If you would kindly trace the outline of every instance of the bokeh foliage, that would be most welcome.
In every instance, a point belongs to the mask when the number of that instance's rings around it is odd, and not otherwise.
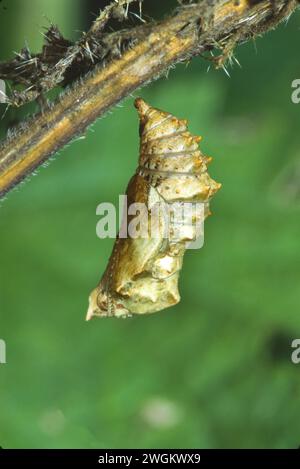
[[[114,241],[96,238],[96,206],[103,201],[117,203],[136,167],[138,152],[137,116],[131,98],[93,126],[84,139],[74,142],[62,151],[49,166],[8,196],[0,208],[1,281],[0,304],[0,337],[7,342],[7,365],[0,365],[0,445],[6,448],[96,447],[273,447],[297,447],[300,443],[299,413],[300,367],[291,363],[291,339],[300,337],[299,304],[300,257],[299,246],[299,179],[300,152],[299,119],[300,106],[291,102],[291,81],[299,77],[298,42],[300,13],[261,40],[238,47],[237,56],[242,66],[230,68],[230,80],[222,71],[206,70],[208,63],[198,58],[171,71],[168,77],[150,85],[138,93],[152,104],[189,120],[191,131],[205,136],[201,148],[214,158],[209,173],[224,186],[212,202],[213,216],[206,221],[204,249],[187,253],[180,283],[182,301],[178,306],[150,316],[125,320],[100,320],[84,323],[88,294],[97,282],[106,265]],[[0,3],[1,50],[1,59],[5,59],[29,37],[33,48],[40,47],[39,29],[48,22],[42,14],[61,26],[67,35],[81,28],[82,6],[78,0],[4,1]]]

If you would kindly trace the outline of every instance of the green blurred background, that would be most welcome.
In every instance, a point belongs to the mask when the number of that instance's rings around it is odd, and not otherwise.
[[[214,157],[209,173],[224,186],[212,202],[213,216],[206,221],[204,249],[187,252],[180,282],[181,304],[154,315],[128,320],[104,320],[84,321],[88,296],[106,267],[114,240],[101,240],[96,237],[96,206],[102,201],[117,203],[136,167],[138,154],[138,121],[131,97],[86,132],[86,139],[74,142],[58,154],[52,163],[8,196],[1,205],[0,228],[1,257],[0,278],[0,337],[7,343],[7,365],[0,365],[0,445],[6,448],[98,448],[132,447],[277,448],[297,447],[300,443],[300,367],[291,363],[291,340],[300,337],[299,301],[300,259],[299,245],[300,223],[300,147],[299,120],[300,106],[291,103],[291,81],[300,76],[298,48],[300,12],[264,38],[239,47],[236,54],[242,66],[229,68],[231,79],[223,71],[207,70],[208,63],[199,58],[170,72],[168,79],[162,79],[137,93],[154,105],[190,121],[190,130],[205,137],[201,149]],[[33,51],[39,50],[43,39],[40,31],[52,21],[59,25],[65,35],[73,38],[87,28],[102,2],[73,0],[3,0],[0,4],[1,60],[7,59],[27,41]],[[145,13],[159,17],[162,1],[145,1]],[[2,136],[6,126],[21,113],[10,111],[1,122]],[[175,0],[163,3],[164,12],[173,7]]]

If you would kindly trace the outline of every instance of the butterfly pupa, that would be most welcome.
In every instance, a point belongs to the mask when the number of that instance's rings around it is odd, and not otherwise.
[[[90,295],[87,321],[93,317],[126,317],[156,312],[176,304],[180,301],[178,281],[184,254],[188,241],[193,241],[196,237],[196,230],[192,223],[176,222],[176,210],[169,222],[167,231],[164,217],[159,217],[154,236],[146,230],[148,236],[130,237],[117,236],[109,262],[100,282]],[[209,201],[221,185],[211,179],[207,171],[207,165],[211,159],[203,155],[198,147],[201,137],[193,136],[187,129],[187,121],[179,119],[172,115],[150,106],[140,97],[135,102],[140,121],[140,151],[139,164],[135,174],[130,181],[126,191],[128,205],[141,202],[146,208],[145,222],[149,221],[157,204],[167,208],[176,203],[183,207],[196,203],[200,203],[204,206],[203,219],[209,215]],[[129,216],[126,223],[130,222]]]

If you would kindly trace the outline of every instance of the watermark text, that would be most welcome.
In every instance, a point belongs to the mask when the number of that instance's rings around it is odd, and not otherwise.
[[[140,238],[145,239],[163,238],[168,240],[173,243],[182,242],[186,242],[186,249],[197,249],[202,247],[204,243],[204,230],[205,204],[202,202],[191,202],[177,201],[169,203],[158,201],[148,204],[137,202],[129,204],[126,195],[119,196],[119,206],[117,210],[113,204],[105,202],[98,205],[96,210],[96,214],[101,217],[96,226],[96,234],[100,239],[109,238],[127,238],[136,239]]]
[[[294,79],[292,82],[291,86],[294,90],[291,95],[291,99],[294,104],[299,104],[300,102],[300,79]]]
[[[6,364],[6,344],[4,340],[2,339],[0,339],[0,364]]]
[[[0,79],[0,103],[6,103],[7,101],[6,90],[6,86],[4,81]]]
[[[299,364],[300,362],[300,339],[294,339],[292,342],[291,346],[294,350],[291,355],[291,359],[294,364]]]

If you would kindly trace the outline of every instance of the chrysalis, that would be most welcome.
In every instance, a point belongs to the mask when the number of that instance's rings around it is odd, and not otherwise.
[[[135,102],[140,117],[140,152],[139,165],[135,174],[129,183],[126,194],[128,206],[134,203],[145,206],[144,217],[140,218],[140,229],[146,226],[143,235],[135,237],[124,237],[124,225],[117,238],[106,270],[99,284],[90,295],[87,321],[94,316],[103,317],[126,317],[136,314],[152,313],[176,304],[181,300],[178,290],[178,279],[187,242],[195,240],[197,233],[195,228],[201,217],[197,215],[179,217],[180,209],[200,204],[204,207],[203,220],[209,213],[208,205],[211,198],[221,185],[212,180],[207,172],[207,165],[211,159],[203,155],[198,148],[200,137],[191,135],[187,129],[187,121],[178,119],[170,114],[151,107],[139,97]],[[152,231],[152,219],[157,207],[169,208],[175,204],[176,208],[166,222],[165,214],[168,210],[156,217],[154,236]],[[126,224],[128,227],[134,220],[129,214]]]

